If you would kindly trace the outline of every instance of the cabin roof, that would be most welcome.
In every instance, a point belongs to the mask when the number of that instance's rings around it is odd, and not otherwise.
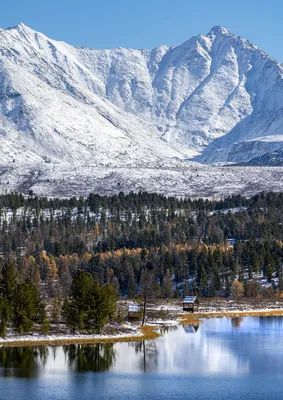
[[[192,304],[196,301],[196,296],[186,296],[183,301],[183,303],[187,303]]]
[[[129,312],[139,312],[140,310],[140,305],[138,304],[129,304],[128,309]]]

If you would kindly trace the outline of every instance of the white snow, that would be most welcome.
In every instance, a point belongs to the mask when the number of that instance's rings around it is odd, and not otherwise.
[[[74,47],[51,39],[27,27],[23,23],[15,27],[0,31],[0,157],[1,163],[0,190],[32,190],[41,194],[85,194],[93,190],[104,192],[140,189],[178,195],[208,196],[235,193],[252,193],[259,190],[282,190],[281,170],[264,170],[265,176],[261,178],[256,169],[219,169],[189,163],[183,159],[199,155],[198,161],[209,163],[246,161],[256,156],[282,148],[283,128],[283,67],[257,47],[221,27],[215,27],[206,35],[196,36],[177,47],[161,46],[152,50],[115,49],[101,50]],[[116,182],[121,182],[118,190]]]
[[[194,164],[171,166],[161,165],[157,163],[150,166],[123,167],[114,167],[77,164],[68,164],[52,165],[43,162],[39,164],[11,164],[7,166],[0,166],[0,194],[12,190],[27,193],[31,189],[39,195],[64,197],[75,196],[85,196],[92,192],[109,195],[123,191],[126,193],[139,190],[175,196],[218,198],[234,193],[250,196],[261,191],[283,191],[283,167],[218,167]]]
[[[131,337],[138,337],[143,336],[143,333],[136,327],[132,325],[128,324],[124,324],[120,327],[130,330],[131,331],[124,334],[117,333],[119,334],[88,334],[86,335],[77,333],[77,334],[44,335],[35,333],[22,336],[20,335],[9,335],[5,338],[0,338],[0,346],[7,343],[20,342],[34,342],[47,341],[51,342],[54,341],[69,341],[73,340],[74,342],[77,340],[91,340],[96,339],[98,340],[113,339],[113,340],[126,338]]]

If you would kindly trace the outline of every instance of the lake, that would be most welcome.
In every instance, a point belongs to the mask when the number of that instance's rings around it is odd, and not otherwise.
[[[168,328],[163,331],[164,335],[156,340],[134,343],[121,343],[101,345],[79,345],[29,348],[25,347],[0,347],[0,400],[14,399],[18,400],[27,399],[69,399],[73,400],[90,399],[134,399],[167,399],[242,399],[283,399],[283,317],[253,317],[251,318],[238,318],[208,319],[198,326]]]

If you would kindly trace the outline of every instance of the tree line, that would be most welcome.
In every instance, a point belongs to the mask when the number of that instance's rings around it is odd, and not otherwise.
[[[117,294],[112,285],[106,285],[100,286],[98,282],[94,279],[92,275],[81,270],[80,269],[74,277],[69,292],[62,306],[62,300],[54,301],[51,315],[48,316],[46,308],[46,301],[42,297],[39,289],[31,280],[27,279],[23,282],[19,282],[19,276],[15,265],[9,262],[5,264],[2,270],[2,277],[0,281],[0,337],[6,337],[7,331],[7,327],[13,329],[21,335],[32,332],[37,325],[37,331],[43,334],[48,334],[50,329],[50,319],[54,322],[58,322],[59,319],[64,321],[74,331],[78,330],[81,332],[100,332],[103,327],[106,323],[114,318],[116,310],[116,302]],[[62,310],[62,320],[60,315]]]
[[[105,321],[113,319],[115,295],[133,298],[142,295],[145,288],[151,289],[156,297],[176,297],[192,294],[207,297],[231,295],[233,282],[237,280],[242,283],[245,296],[271,295],[276,290],[283,290],[282,279],[283,249],[283,193],[261,193],[249,198],[237,195],[218,200],[211,200],[167,197],[153,193],[140,192],[110,196],[91,194],[86,198],[54,199],[34,196],[31,192],[28,197],[15,193],[0,196],[0,258],[1,286],[1,310],[2,332],[9,321],[20,331],[28,331],[32,324],[48,325],[44,301],[51,302],[54,317],[63,303],[64,318],[72,329],[100,330]],[[30,320],[22,315],[12,299],[18,299],[19,305],[24,292],[31,293],[33,302],[25,307],[31,307]],[[7,265],[13,265],[17,276],[16,285],[12,273],[13,298],[4,289],[7,284]],[[80,285],[86,285],[90,290],[84,301],[76,303]],[[255,280],[261,274],[270,284],[270,288],[262,291]],[[95,315],[93,305],[100,302],[102,310],[107,310],[102,318]],[[80,276],[80,271],[87,275]]]

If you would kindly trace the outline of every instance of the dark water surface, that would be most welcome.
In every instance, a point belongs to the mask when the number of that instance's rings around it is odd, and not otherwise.
[[[200,326],[171,328],[157,340],[138,343],[121,343],[102,345],[80,345],[49,347],[25,348],[0,347],[0,400],[46,399],[109,399],[113,400],[128,399],[167,399],[213,399],[283,399],[283,317],[255,317],[253,318],[214,319],[206,320]]]

